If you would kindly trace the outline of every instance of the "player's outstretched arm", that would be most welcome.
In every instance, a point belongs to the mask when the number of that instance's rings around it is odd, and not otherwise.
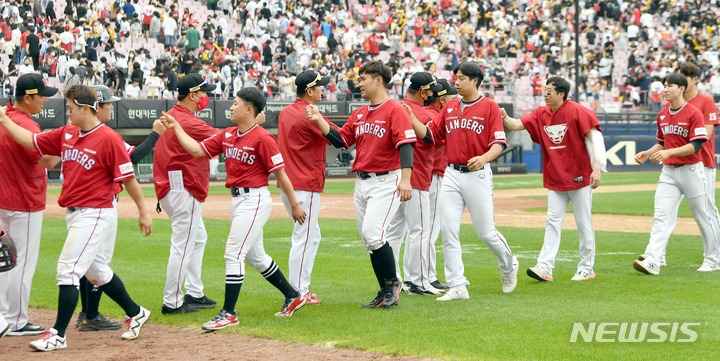
[[[408,113],[411,119],[413,129],[418,139],[424,139],[427,135],[427,126],[423,124],[417,119],[412,110],[407,104],[402,104],[402,105]]]
[[[4,107],[0,107],[0,123],[7,131],[14,140],[19,144],[27,148],[31,149],[35,149],[33,141],[33,133],[26,129],[21,127],[15,123],[7,116],[5,111],[6,107],[2,106]]]
[[[657,152],[660,151],[664,150],[664,146],[658,143],[659,144],[656,144],[648,150],[637,153],[634,158],[636,162],[636,163],[641,164],[643,163],[653,155]]]
[[[507,115],[507,113],[504,108],[500,108],[502,121],[508,129],[514,131],[518,131],[525,130],[525,128],[522,123],[523,122],[518,119],[512,118]]]
[[[326,120],[322,116],[318,108],[314,105],[307,105],[305,114],[306,120],[311,121],[317,123],[323,135],[327,135],[330,131],[330,126]]]
[[[128,193],[135,203],[138,209],[139,213],[138,223],[141,231],[147,236],[151,234],[153,227],[153,225],[150,213],[144,202],[144,198],[141,187],[135,178],[130,178],[122,181],[123,184]]]
[[[284,169],[281,168],[273,172],[275,175],[281,188],[282,192],[284,192],[288,199],[291,205],[292,211],[292,216],[295,221],[302,225],[306,218],[306,214],[302,207],[297,200],[294,191],[292,184],[285,172]]]
[[[164,112],[160,119],[166,129],[170,129],[174,131],[176,136],[178,140],[185,150],[195,158],[208,156],[197,141],[196,141],[187,134],[176,120],[171,116]]]

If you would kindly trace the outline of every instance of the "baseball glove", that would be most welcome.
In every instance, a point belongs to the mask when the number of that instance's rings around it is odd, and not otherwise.
[[[5,230],[0,233],[0,272],[6,272],[14,268],[16,264],[16,259],[17,255],[15,245],[10,236]]]

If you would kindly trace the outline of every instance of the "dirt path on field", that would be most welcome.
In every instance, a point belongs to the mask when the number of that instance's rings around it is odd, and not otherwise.
[[[539,199],[517,198],[519,197],[548,195],[548,191],[543,188],[534,188],[530,189],[520,189],[498,190],[494,191],[495,219],[498,226],[544,228],[547,220],[545,212],[526,212],[521,209],[547,206],[547,200]],[[593,214],[594,230],[649,233],[652,225],[652,216],[632,216],[601,214]],[[353,196],[342,194],[323,194],[320,211],[320,218],[355,219]],[[203,218],[230,219],[230,195],[209,195],[203,206]],[[656,189],[657,184],[640,184],[636,185],[614,185],[602,186],[595,190],[596,193],[651,191]],[[673,234],[688,235],[699,235],[699,229],[693,219],[680,217]],[[137,211],[130,197],[121,197],[119,203],[119,218],[137,218]],[[47,202],[48,206],[45,212],[45,217],[63,217],[66,211],[57,205],[57,196],[48,196]],[[289,217],[278,194],[273,194],[271,218]],[[577,229],[573,214],[568,212],[563,229]],[[146,204],[149,209],[154,210],[157,202],[155,198],[146,198]],[[462,222],[467,225],[472,223],[469,214],[466,209]],[[158,214],[152,210],[153,218],[168,218],[165,212]]]
[[[325,347],[283,342],[270,339],[248,337],[243,335],[226,333],[206,333],[199,328],[185,329],[176,327],[148,324],[143,327],[140,337],[132,341],[121,341],[120,336],[124,330],[89,332],[80,332],[74,327],[76,316],[74,316],[66,334],[68,348],[47,353],[34,351],[28,346],[31,341],[37,340],[40,336],[6,337],[1,340],[3,360],[21,361],[25,360],[40,361],[44,360],[59,361],[75,361],[79,360],[106,361],[170,360],[175,361],[198,361],[202,360],[225,361],[253,360],[262,361],[291,360],[350,360],[386,360],[409,361],[419,359],[410,357],[397,357],[357,350],[336,348],[329,345]],[[28,312],[33,323],[48,327],[54,323],[57,311],[33,309]]]

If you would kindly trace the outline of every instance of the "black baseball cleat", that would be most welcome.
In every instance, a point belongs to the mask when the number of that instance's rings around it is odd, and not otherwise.
[[[9,334],[10,328],[10,324],[7,324],[7,325],[4,329],[0,330],[0,338],[3,338],[8,332]]]
[[[93,319],[84,318],[80,326],[79,327],[79,331],[83,332],[87,332],[103,330],[116,330],[121,328],[121,323],[113,321],[106,317],[100,314]]]
[[[362,305],[362,308],[377,308],[382,306],[383,304],[384,296],[382,291],[378,291],[378,293],[375,299],[368,303]]]
[[[184,303],[197,308],[213,308],[217,306],[217,302],[211,299],[204,295],[200,298],[196,298],[189,295],[190,294],[185,294],[184,299]]]
[[[449,289],[449,288],[446,284],[442,283],[438,280],[431,282],[431,286],[432,286],[437,289]]]
[[[44,327],[31,324],[32,323],[27,323],[24,327],[18,330],[14,331],[10,331],[7,336],[21,336],[38,335],[43,333],[47,330]]]
[[[75,326],[77,328],[79,328],[86,316],[85,312],[80,312],[78,315],[78,317]]]
[[[186,303],[183,303],[180,307],[176,308],[171,308],[164,305],[162,307],[161,313],[164,314],[178,314],[187,313],[198,312],[200,309]]]
[[[402,283],[396,279],[389,284],[386,284],[383,296],[383,301],[382,308],[389,308],[398,306],[399,295],[401,291],[402,287]]]

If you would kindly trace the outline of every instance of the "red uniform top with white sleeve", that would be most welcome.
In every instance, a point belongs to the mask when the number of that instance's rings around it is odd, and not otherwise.
[[[432,174],[437,174],[441,176],[444,176],[445,169],[447,168],[447,164],[445,160],[444,153],[437,149],[444,146],[444,142],[439,142],[433,149],[433,165]],[[432,119],[434,119],[437,114],[441,112],[441,108],[440,108],[433,104],[431,104],[424,108],[430,113]]]
[[[434,164],[433,151],[435,150],[433,145],[425,142],[417,142],[414,147],[413,152],[414,157],[413,164],[413,171],[411,179],[411,188],[419,190],[428,191],[432,181],[432,171]],[[419,103],[405,99],[402,103],[408,105],[417,119],[423,124],[429,123],[432,119],[431,114]]]
[[[301,99],[296,99],[294,103],[284,108],[280,113],[278,119],[278,139],[277,143],[285,162],[285,170],[295,190],[322,193],[325,182],[326,158],[326,145],[331,143],[323,135],[318,126],[305,119],[305,109],[310,104]],[[323,117],[331,126],[339,130],[338,126]]]
[[[339,132],[346,149],[356,143],[356,157],[353,165],[352,172],[360,171],[364,172],[375,173],[396,170],[401,168],[400,159],[400,154],[396,149],[404,143],[416,143],[416,138],[409,115],[405,109],[396,100],[388,99],[386,101],[373,107],[367,105],[355,110]]]
[[[535,109],[528,115],[520,119],[534,142],[542,145],[543,161],[543,179],[545,188],[557,191],[565,192],[584,188],[590,184],[590,176],[592,172],[592,164],[584,140],[585,135],[594,127],[600,128],[597,117],[588,108],[567,99],[553,114],[551,106],[542,106]]]
[[[285,167],[282,155],[273,136],[259,125],[255,125],[244,133],[240,133],[237,127],[231,127],[199,143],[210,158],[220,154],[224,154],[227,175],[226,188],[238,187],[259,188],[269,185],[269,173]]]
[[[47,177],[44,168],[37,163],[41,156],[37,151],[25,148],[16,142],[7,132],[4,127],[0,127],[0,175],[0,208],[5,210],[21,212],[33,212],[45,210],[46,203]],[[6,110],[6,114],[10,119],[21,127],[35,133],[40,133],[40,127],[28,114],[14,107],[12,103],[8,103]]]
[[[168,171],[182,171],[184,187],[197,201],[204,202],[208,195],[209,179],[209,158],[195,158],[186,151],[179,142],[174,132],[166,132],[156,141],[153,164],[153,175],[157,199],[163,199],[170,190]],[[178,103],[167,113],[175,118],[189,136],[198,142],[202,141],[218,133],[218,130],[199,119],[190,111]]]
[[[58,203],[62,207],[112,208],[115,192],[115,183],[135,177],[133,166],[127,154],[122,137],[102,123],[88,132],[82,132],[77,126],[65,126],[46,133],[33,134],[35,147],[41,155],[61,156],[64,179],[62,190]]]
[[[457,165],[466,165],[471,158],[485,154],[493,144],[506,144],[505,134],[499,108],[495,102],[485,97],[481,97],[472,103],[465,103],[462,110],[461,99],[454,99],[449,102],[445,106],[427,126],[433,143],[437,144],[441,141],[445,141],[445,158],[449,163]]]
[[[695,107],[685,103],[681,108],[676,111],[671,111],[669,106],[665,107],[658,115],[657,121],[658,127],[656,138],[659,142],[663,142],[665,149],[677,148],[685,145],[695,140],[707,140],[708,138],[702,113]],[[686,156],[676,157],[670,157],[662,162],[666,165],[679,165],[694,164],[703,160],[700,151]]]
[[[125,147],[126,153],[130,156],[132,155],[136,147],[131,145],[126,142],[123,141]],[[115,183],[115,188],[113,192],[116,195],[122,192],[123,188],[122,183]]]
[[[702,161],[705,167],[716,168],[715,150],[714,127],[720,124],[720,120],[718,120],[718,111],[713,97],[699,93],[695,97],[688,102],[699,110],[704,116],[705,125],[713,125],[713,131],[708,136],[708,140],[703,145],[700,152],[701,153]]]

